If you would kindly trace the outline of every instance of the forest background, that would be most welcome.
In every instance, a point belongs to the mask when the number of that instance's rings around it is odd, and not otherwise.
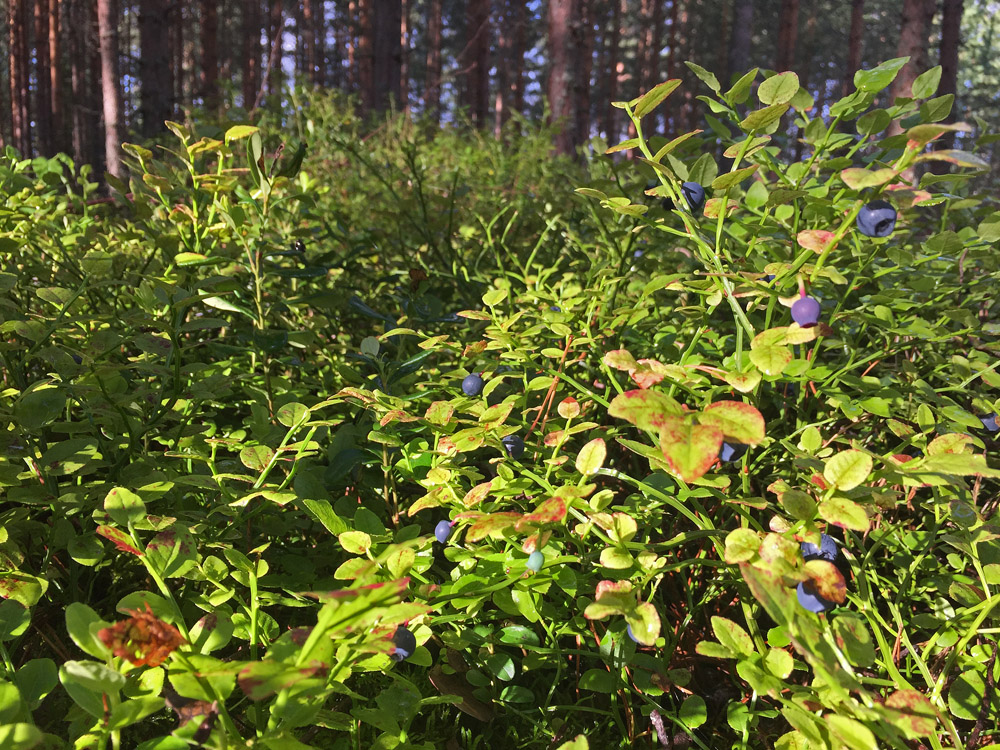
[[[992,0],[576,0],[301,0],[4,0],[8,31],[2,40],[9,63],[0,73],[0,145],[12,144],[24,155],[71,154],[76,161],[119,176],[122,169],[119,145],[130,130],[150,137],[164,131],[163,122],[194,114],[240,122],[262,108],[290,104],[288,83],[337,89],[355,96],[362,115],[394,108],[445,123],[463,123],[499,134],[511,117],[564,122],[556,138],[559,151],[570,153],[596,135],[610,145],[625,137],[629,122],[611,102],[632,97],[661,81],[688,73],[682,62],[691,59],[725,81],[752,66],[794,71],[815,99],[817,112],[851,90],[854,72],[895,56],[912,58],[888,92],[889,98],[907,94],[916,75],[937,63],[943,67],[939,95],[956,95],[949,121],[965,120],[977,126],[976,137],[1000,120],[999,3]],[[689,84],[657,118],[656,127],[672,133],[715,124]],[[995,142],[982,155],[997,166],[1000,152]]]

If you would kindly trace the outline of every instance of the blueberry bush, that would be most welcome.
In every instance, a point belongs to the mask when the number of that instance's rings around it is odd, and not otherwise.
[[[549,156],[550,131],[515,122],[497,139],[393,117],[371,133],[335,95],[316,95],[285,120],[267,113],[257,125],[169,123],[169,141],[123,145],[132,175],[103,198],[92,175],[65,158],[23,160],[9,147],[0,162],[0,349],[3,359],[0,448],[0,746],[12,749],[391,748],[934,748],[999,748],[1000,470],[995,460],[1000,390],[998,200],[976,188],[984,167],[968,125],[947,122],[952,97],[936,97],[938,68],[918,78],[912,99],[884,100],[902,58],[857,73],[855,90],[820,113],[793,73],[752,70],[726,91],[709,71],[687,64],[710,112],[705,131],[660,135],[651,123],[682,81],[670,80],[619,106],[637,135],[574,162]],[[934,150],[938,137],[954,130],[965,150]]]

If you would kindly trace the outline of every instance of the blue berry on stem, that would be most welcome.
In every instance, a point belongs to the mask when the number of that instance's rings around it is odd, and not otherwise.
[[[825,612],[832,609],[836,606],[833,602],[827,600],[820,596],[815,590],[810,581],[807,581],[798,583],[797,592],[797,597],[801,606],[810,611],[816,613]]]
[[[726,463],[738,460],[746,453],[748,446],[741,443],[732,442],[732,443],[724,441],[720,447],[719,458],[723,463]]]
[[[627,633],[628,635],[634,642],[639,643],[632,630],[630,625],[627,625]]]
[[[434,533],[437,540],[442,544],[446,542],[450,536],[452,524],[447,520],[440,520],[435,527]]]
[[[794,321],[802,327],[813,325],[818,322],[820,314],[820,303],[814,298],[810,296],[803,296],[794,302],[791,308],[791,314]]]
[[[410,657],[414,652],[417,646],[415,637],[411,631],[404,626],[399,625],[393,635],[392,640],[395,647],[390,657],[397,662],[402,661]]]
[[[889,202],[882,200],[875,200],[862,207],[857,216],[856,225],[860,233],[866,236],[879,238],[889,236],[894,229],[897,218],[897,211]]]
[[[468,396],[477,396],[482,392],[484,383],[482,377],[477,373],[473,373],[466,376],[462,382],[462,391]]]
[[[524,454],[525,447],[523,439],[517,435],[508,435],[502,439],[502,443],[507,453],[511,458],[516,459],[520,458]]]
[[[704,204],[706,195],[704,189],[699,183],[693,182],[684,182],[681,187],[681,191],[685,198],[691,211],[696,212],[700,210]]]
[[[997,433],[1000,427],[997,422],[997,414],[991,414],[991,415],[980,417],[984,427],[989,433]]]
[[[536,550],[528,557],[526,564],[526,568],[534,572],[538,572],[542,567],[544,563],[544,556],[540,551]]]
[[[809,542],[800,542],[800,548],[805,560],[818,559],[823,559],[831,562],[835,561],[839,553],[839,549],[835,539],[827,534],[821,534],[821,539],[819,547]]]

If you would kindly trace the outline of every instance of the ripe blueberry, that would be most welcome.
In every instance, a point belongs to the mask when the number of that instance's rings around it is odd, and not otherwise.
[[[473,373],[466,376],[462,382],[462,389],[465,394],[469,396],[478,396],[482,391],[484,382],[481,376],[477,373]]]
[[[726,463],[738,460],[745,454],[748,448],[746,444],[733,442],[733,443],[723,441],[719,453],[719,459],[724,463]]]
[[[409,658],[414,652],[417,646],[415,637],[411,631],[404,626],[399,625],[393,635],[392,640],[395,647],[390,656],[394,661],[398,662]]]
[[[452,524],[446,520],[440,520],[435,527],[434,533],[437,540],[442,544],[446,542],[450,536]]]
[[[836,606],[834,602],[829,601],[818,595],[810,580],[805,582],[800,582],[797,587],[797,597],[801,606],[810,611],[816,613],[824,612],[834,608]]]
[[[684,182],[681,187],[681,191],[685,198],[692,212],[697,212],[703,207],[706,195],[703,187],[699,184],[695,182]]]
[[[994,433],[1000,430],[1000,426],[997,422],[997,414],[992,414],[980,418],[985,429],[990,433]]]
[[[767,274],[762,280],[766,283],[770,283],[775,280],[775,275],[773,274]]]
[[[300,239],[296,239],[291,246],[292,251],[299,253],[304,253],[306,249],[304,242]]]
[[[808,296],[804,296],[795,301],[791,308],[791,314],[794,321],[803,327],[813,325],[818,322],[820,314],[820,304],[815,298]]]
[[[634,642],[639,643],[638,639],[635,636],[632,630],[630,625],[627,625],[627,633],[628,635]]]
[[[896,224],[897,212],[891,204],[883,200],[876,200],[865,205],[858,214],[856,221],[856,226],[861,234],[871,237],[885,237],[891,234]]]
[[[800,542],[800,548],[805,560],[818,559],[823,559],[831,562],[835,561],[839,553],[839,548],[834,538],[826,534],[821,534],[821,541],[819,547],[809,542]]]
[[[544,556],[540,551],[536,550],[528,557],[526,564],[527,569],[537,573],[542,567],[544,563]]]
[[[508,435],[502,439],[502,443],[506,451],[511,458],[518,459],[523,455],[525,448],[523,439],[517,435]]]

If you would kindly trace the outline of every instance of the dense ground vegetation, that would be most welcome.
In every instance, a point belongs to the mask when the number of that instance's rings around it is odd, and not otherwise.
[[[985,165],[973,152],[927,150],[945,132],[950,97],[934,98],[939,69],[918,78],[913,99],[875,107],[903,61],[863,71],[824,121],[794,75],[748,74],[727,90],[697,65],[690,76],[714,114],[713,133],[644,133],[643,124],[677,85],[670,81],[621,106],[637,136],[581,163],[550,156],[551,133],[512,122],[500,140],[393,118],[370,130],[336,94],[304,100],[291,121],[227,126],[169,123],[172,140],[124,147],[132,177],[103,199],[91,174],[65,158],[22,160],[10,148],[0,163],[0,326],[3,363],[0,531],[0,746],[7,748],[488,748],[515,747],[964,748],[998,741],[1000,559],[995,415],[1000,408],[996,291],[1000,209],[975,183]],[[819,301],[817,324],[793,324],[791,306],[807,297]],[[877,214],[882,199],[898,213],[892,228]],[[798,145],[783,135],[794,120],[805,140]]]

